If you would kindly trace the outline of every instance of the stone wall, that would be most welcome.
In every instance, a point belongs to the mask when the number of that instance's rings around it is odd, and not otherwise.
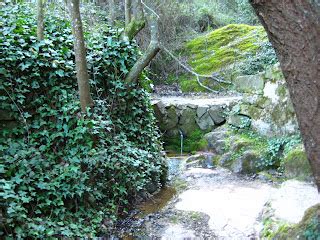
[[[186,137],[196,130],[200,130],[204,132],[209,132],[218,126],[223,125],[227,120],[228,113],[241,99],[241,97],[222,97],[214,99],[185,98],[179,97],[175,98],[173,97],[165,97],[153,100],[153,105],[160,130],[168,137],[176,136],[180,135],[180,130]]]
[[[249,116],[251,120],[251,128],[263,135],[271,136],[297,133],[299,130],[293,106],[290,99],[289,93],[287,89],[285,81],[279,66],[277,65],[270,68],[265,72],[254,76],[243,76],[236,79],[236,85],[243,87],[236,90],[240,90],[244,93],[242,102],[235,107],[234,111],[242,115]],[[250,86],[251,83],[254,86]]]
[[[168,137],[178,136],[180,130],[186,137],[197,129],[208,133],[217,127],[226,123],[238,128],[250,128],[256,131],[262,135],[270,136],[299,133],[298,126],[293,108],[283,75],[278,64],[264,72],[257,75],[243,76],[237,77],[233,82],[235,90],[241,95],[234,97],[222,97],[214,99],[204,99],[176,97],[163,97],[152,101],[160,129]]]

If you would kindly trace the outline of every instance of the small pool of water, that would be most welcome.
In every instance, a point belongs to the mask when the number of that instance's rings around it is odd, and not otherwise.
[[[141,214],[139,214],[143,216],[145,215],[157,212],[164,208],[171,199],[175,196],[177,192],[175,188],[167,186],[167,187],[162,188],[158,193],[153,196],[148,200],[140,204],[139,204],[138,208],[141,212]]]

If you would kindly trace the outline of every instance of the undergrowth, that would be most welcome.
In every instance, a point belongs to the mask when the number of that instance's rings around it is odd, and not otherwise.
[[[226,151],[231,151],[232,155],[231,160],[238,158],[242,155],[244,151],[249,149],[259,153],[260,160],[255,163],[258,170],[277,169],[280,171],[283,171],[282,167],[283,165],[284,157],[297,146],[301,143],[301,139],[299,135],[295,135],[285,136],[281,137],[277,136],[269,138],[262,136],[255,132],[247,130],[238,130],[234,129],[231,136],[235,136],[233,141],[233,150],[231,145],[230,138],[226,144]]]
[[[200,130],[196,130],[189,135],[191,136],[184,137],[183,140],[183,153],[196,153],[194,152],[205,150],[206,146],[207,146],[207,142],[204,138],[205,133]],[[169,151],[175,152],[176,153],[180,153],[181,151],[181,139],[178,135],[174,137],[166,137],[162,140],[164,140],[164,148]]]
[[[3,110],[20,124],[16,128],[1,128],[0,137],[0,216],[0,238],[5,236],[9,239],[34,238],[56,238],[95,237],[110,229],[117,217],[127,212],[130,204],[140,191],[147,191],[149,184],[159,186],[164,167],[160,153],[161,147],[148,93],[138,85],[128,86],[123,83],[123,78],[136,60],[138,55],[137,47],[132,43],[121,41],[117,31],[107,28],[99,33],[87,33],[87,47],[91,86],[95,106],[85,114],[81,114],[74,69],[73,41],[69,21],[47,12],[45,40],[39,42],[36,38],[36,17],[27,5],[10,6],[0,8],[0,105]]]

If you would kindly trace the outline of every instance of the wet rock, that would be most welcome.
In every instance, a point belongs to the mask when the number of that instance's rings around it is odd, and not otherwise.
[[[231,159],[232,155],[231,153],[227,153],[223,155],[222,155],[220,159],[219,160],[219,165],[226,167],[228,166]]]
[[[172,239],[173,235],[174,237],[174,239],[196,239],[196,237],[195,232],[187,229],[181,225],[169,225],[169,226],[165,231],[161,239]]]
[[[191,156],[186,159],[186,167],[189,168],[194,167],[211,168],[214,166],[213,161],[213,155],[211,154],[199,154]]]

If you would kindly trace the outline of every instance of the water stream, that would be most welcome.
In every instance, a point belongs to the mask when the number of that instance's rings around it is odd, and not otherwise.
[[[188,168],[184,157],[169,158],[169,176],[170,185],[162,190],[152,198],[139,206],[139,213],[129,220],[122,236],[126,239],[258,239],[262,227],[262,214],[267,208],[271,208],[274,213],[274,217],[290,223],[297,223],[302,217],[304,212],[307,208],[320,202],[320,198],[316,189],[312,184],[291,180],[277,185],[267,181],[247,176],[237,175],[225,169],[204,164]]]

